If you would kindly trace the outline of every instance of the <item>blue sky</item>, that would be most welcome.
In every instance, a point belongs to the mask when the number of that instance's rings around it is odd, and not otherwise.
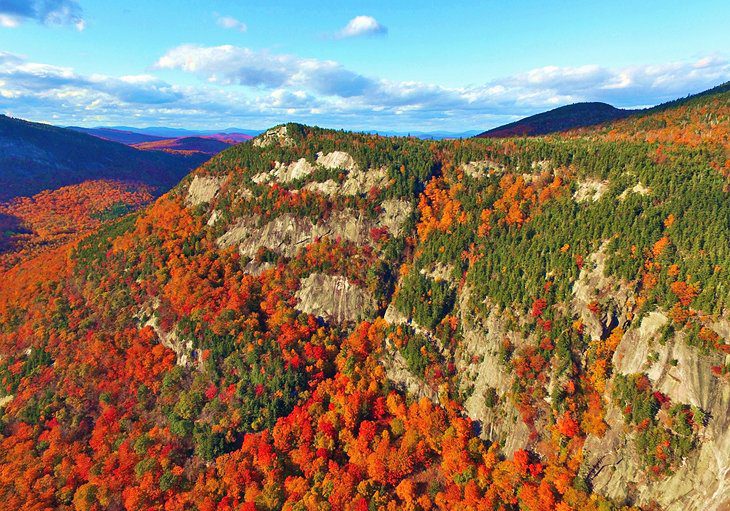
[[[158,125],[213,129],[228,127],[261,128],[291,120],[337,128],[413,131],[485,129],[523,116],[577,101],[605,101],[621,107],[647,106],[708,88],[730,79],[730,3],[718,0],[676,1],[450,1],[280,1],[194,0],[129,2],[106,0],[0,0],[0,111],[17,117],[63,125]]]

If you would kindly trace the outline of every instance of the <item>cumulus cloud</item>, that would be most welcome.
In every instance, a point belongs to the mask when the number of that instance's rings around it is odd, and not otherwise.
[[[712,56],[694,60],[618,68],[591,65],[572,67],[542,67],[472,86],[450,87],[414,81],[396,81],[359,74],[334,61],[313,59],[231,46],[210,47],[186,45],[172,49],[162,56],[149,73],[128,76],[82,75],[70,68],[29,61],[17,55],[0,52],[0,110],[36,120],[52,119],[55,114],[67,124],[163,124],[196,127],[231,126],[262,128],[289,121],[354,129],[441,130],[460,131],[477,128],[485,129],[551,108],[580,101],[605,101],[617,106],[630,107],[654,104],[706,89],[730,79],[730,63],[724,57]],[[163,81],[154,75],[154,69],[176,70],[201,77],[201,83],[182,86]]]
[[[0,26],[7,28],[13,28],[27,20],[33,20],[48,25],[73,25],[79,30],[86,28],[81,7],[76,0],[3,0],[0,4]]]
[[[713,57],[654,65],[613,68],[591,65],[572,67],[547,66],[475,86],[452,88],[417,82],[393,82],[356,73],[333,61],[303,58],[290,55],[280,55],[227,45],[212,47],[182,45],[169,51],[157,61],[156,67],[162,69],[177,69],[196,74],[211,83],[222,85],[239,85],[268,89],[304,89],[316,95],[353,98],[378,107],[407,107],[414,109],[459,108],[467,110],[481,109],[513,112],[517,113],[579,101],[609,101],[621,106],[647,105],[670,99],[688,91],[702,90],[730,78],[730,65],[726,59]]]
[[[221,27],[227,29],[235,30],[241,32],[246,32],[248,28],[246,24],[240,21],[233,17],[229,16],[217,16],[217,24]]]
[[[355,17],[349,21],[345,27],[344,27],[334,35],[338,38],[348,38],[364,36],[386,35],[388,31],[387,27],[386,27],[381,24],[374,18],[370,16],[361,15]]]
[[[280,55],[227,45],[212,47],[205,47],[193,45],[182,45],[171,50],[158,60],[154,67],[161,69],[178,69],[197,74],[211,83],[226,85],[232,84],[273,89],[283,87],[303,88],[320,94],[347,97],[362,95],[374,86],[374,82],[363,76],[348,70],[338,62],[301,58],[290,55]]]

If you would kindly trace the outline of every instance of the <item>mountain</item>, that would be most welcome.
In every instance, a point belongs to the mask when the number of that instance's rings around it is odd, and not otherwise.
[[[481,133],[476,137],[485,138],[497,138],[542,135],[598,124],[613,120],[624,118],[638,112],[634,110],[619,109],[605,103],[595,102],[587,102],[568,105],[534,115]]]
[[[158,127],[154,127],[138,128],[122,126],[116,126],[109,128],[114,130],[128,131],[141,134],[157,136],[164,138],[173,138],[191,136],[213,135],[222,134],[229,135],[236,134],[247,135],[253,138],[263,132],[260,130],[254,130],[237,128],[233,127],[220,130],[193,130],[180,128]]]
[[[164,140],[164,137],[150,135],[128,131],[102,127],[92,128],[74,127],[73,126],[66,128],[72,130],[115,142],[121,143],[127,145]]]
[[[178,182],[181,177],[207,159],[208,155],[194,155],[186,156],[139,150],[72,130],[0,116],[0,202],[14,197],[34,195],[40,191],[83,182],[89,179],[109,179],[139,182],[155,187],[158,191],[165,191]]]
[[[156,133],[164,133],[166,136],[154,135],[139,131],[133,131],[135,128],[122,129],[98,127],[94,128],[68,127],[68,129],[84,133],[104,139],[147,150],[155,150],[155,148],[169,152],[171,147],[178,147],[173,152],[192,152],[213,155],[231,145],[250,140],[259,132],[248,130],[252,134],[233,131],[227,132],[219,132],[211,131],[197,132],[188,130],[165,128],[149,128],[143,129]],[[223,144],[201,141],[201,139],[223,142]]]
[[[730,238],[726,125],[727,94],[721,92],[602,128],[534,138],[431,141],[283,125],[214,156],[150,206],[106,224],[88,237],[22,262],[0,276],[0,499],[11,509],[319,509],[688,510],[722,509],[730,503],[730,363]]]
[[[719,146],[724,150],[730,143],[730,81],[709,90],[647,109],[626,118],[591,127],[573,130],[565,135],[581,137],[591,136],[613,141],[624,140],[650,142],[658,142],[664,144],[680,143],[697,147],[703,145]],[[730,163],[725,162],[726,172],[730,172]]]
[[[401,137],[413,137],[425,140],[434,140],[455,139],[472,137],[480,133],[478,130],[474,130],[461,132],[433,131],[426,132],[422,131],[405,132],[391,131],[370,130],[363,133],[378,134],[382,136]]]
[[[703,141],[710,131],[721,131],[728,123],[728,96],[730,92],[730,81],[711,89],[641,110],[619,109],[607,104],[598,102],[572,104],[538,114],[480,133],[477,138],[495,138],[544,135],[562,132],[573,131],[581,137],[591,133],[623,133],[626,137],[630,131],[632,138],[639,139],[641,134],[647,135],[642,138],[647,141],[648,133],[652,132],[657,137],[663,129],[668,141],[677,140],[676,132],[683,123],[703,128],[703,135],[692,135],[697,144]],[[707,113],[712,118],[702,119],[703,113]]]
[[[234,144],[216,138],[198,137],[181,137],[179,138],[157,140],[150,142],[145,142],[133,144],[133,147],[143,150],[157,150],[175,154],[199,154],[213,156]]]

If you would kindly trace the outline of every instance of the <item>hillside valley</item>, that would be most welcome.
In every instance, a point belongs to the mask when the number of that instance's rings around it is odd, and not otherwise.
[[[545,136],[434,141],[334,131],[289,122],[211,157],[151,205],[118,212],[50,250],[24,253],[0,277],[0,499],[11,509],[140,510],[468,509],[515,510],[723,510],[730,506],[730,230],[729,91],[720,89],[596,127]],[[32,217],[33,204],[51,204],[72,192],[60,190],[14,203]],[[110,198],[123,192],[141,205],[152,192],[104,182]],[[112,199],[94,205],[96,218],[115,206]],[[23,234],[2,209],[0,219]],[[180,156],[150,152],[161,161]]]
[[[0,116],[0,255],[0,269],[6,269],[43,251],[68,243],[110,221],[148,204],[175,185],[188,172],[233,143],[213,139],[189,138],[172,140],[153,137],[142,150],[67,129]],[[129,143],[141,140],[132,136]],[[135,134],[124,132],[125,136]]]

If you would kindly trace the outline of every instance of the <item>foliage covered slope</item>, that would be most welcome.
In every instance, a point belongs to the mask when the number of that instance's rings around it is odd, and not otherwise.
[[[544,135],[582,127],[591,126],[632,115],[636,111],[617,108],[605,103],[595,102],[587,102],[562,106],[549,111],[530,116],[508,124],[494,128],[477,135],[480,138],[502,138],[522,136],[531,136]]]
[[[144,184],[106,180],[90,180],[77,184],[41,192],[31,197],[19,197],[5,203],[0,202],[0,271],[11,267],[23,260],[30,259],[40,252],[68,243],[100,227],[104,222],[113,220],[152,202],[155,196],[156,190]]]
[[[67,129],[0,116],[0,202],[22,196],[31,196],[41,191],[79,183],[91,179],[108,179],[139,182],[163,190],[168,190],[192,169],[202,163],[208,157],[199,155],[188,156],[168,154],[160,152],[144,152],[113,142]]]
[[[144,150],[153,150],[162,151],[173,154],[184,154],[193,155],[195,154],[214,155],[229,147],[231,143],[214,138],[200,137],[181,137],[177,138],[158,140],[133,144],[133,147]]]
[[[69,249],[45,254],[6,272],[0,295],[0,376],[3,386],[0,458],[0,499],[12,509],[377,509],[614,510],[633,506],[701,509],[730,499],[724,480],[730,465],[721,446],[727,441],[730,233],[727,182],[727,145],[713,139],[699,144],[607,141],[596,135],[561,138],[433,142],[345,133],[289,124],[219,154],[150,207],[107,226]]]

